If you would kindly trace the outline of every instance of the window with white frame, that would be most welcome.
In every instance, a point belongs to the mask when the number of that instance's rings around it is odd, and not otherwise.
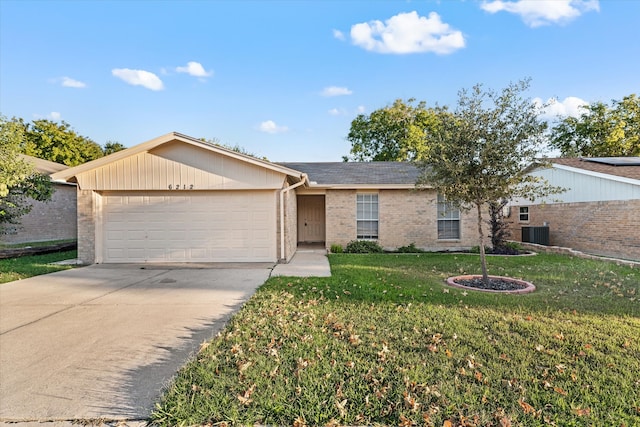
[[[523,206],[519,207],[519,221],[522,222],[528,222],[529,220],[529,207],[527,206]]]
[[[437,200],[437,225],[438,239],[442,240],[451,239],[460,239],[460,210],[450,202],[446,201],[445,197],[441,195],[438,195]]]
[[[378,194],[372,193],[365,193],[361,194],[357,194],[357,239],[378,239]]]

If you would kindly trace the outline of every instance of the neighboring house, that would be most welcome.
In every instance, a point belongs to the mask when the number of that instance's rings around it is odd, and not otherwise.
[[[54,192],[49,202],[30,201],[33,207],[29,213],[20,217],[20,224],[12,225],[7,225],[5,234],[0,234],[0,242],[6,244],[74,239],[77,237],[76,202],[76,184],[61,182],[53,182]],[[65,170],[69,166],[25,155],[20,156],[32,164],[38,172],[48,175]]]
[[[78,236],[79,258],[87,263],[159,262],[287,262],[295,253],[298,243],[321,242],[327,247],[336,244],[345,245],[354,239],[373,239],[390,250],[413,242],[418,247],[434,250],[469,248],[476,242],[475,220],[459,213],[441,200],[433,190],[414,190],[418,170],[405,163],[273,163],[242,154],[177,133],[171,133],[139,145],[52,175],[53,179],[78,184]]]
[[[549,225],[549,245],[566,247],[592,254],[636,260],[640,260],[640,157],[634,158],[562,158],[550,160],[551,167],[534,169],[532,174],[546,179],[550,184],[568,189],[567,191],[544,200],[539,200],[533,203],[526,201],[515,202],[511,207],[512,239],[521,240],[523,227],[536,227]]]

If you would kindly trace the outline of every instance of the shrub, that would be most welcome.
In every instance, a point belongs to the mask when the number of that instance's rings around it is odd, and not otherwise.
[[[425,251],[415,246],[415,243],[412,242],[407,246],[398,247],[397,252],[402,253],[424,253]]]
[[[343,249],[342,245],[336,244],[332,244],[330,248],[330,252],[333,253],[343,253]]]
[[[519,255],[523,251],[523,247],[517,242],[505,242],[500,246],[492,248],[485,245],[485,254],[504,255]],[[479,246],[475,246],[470,249],[471,253],[479,254]]]
[[[382,253],[383,251],[382,247],[375,241],[367,240],[353,240],[348,243],[344,251],[346,253]]]
[[[494,247],[491,253],[495,254],[510,255],[516,255],[520,254],[523,250],[522,245],[517,242],[504,242],[500,247]]]
[[[481,253],[480,252],[480,249],[478,245],[471,247],[469,251],[472,253],[477,254]],[[492,253],[492,248],[488,247],[490,246],[485,246],[485,253],[489,254]]]

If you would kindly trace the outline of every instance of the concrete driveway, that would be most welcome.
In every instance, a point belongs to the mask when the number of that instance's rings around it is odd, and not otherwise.
[[[146,266],[136,265],[96,265],[65,271],[0,285],[0,421],[71,421],[92,419],[142,421],[149,416],[162,389],[201,343],[215,335],[230,317],[269,276],[272,264],[248,264],[220,265],[203,265]]]

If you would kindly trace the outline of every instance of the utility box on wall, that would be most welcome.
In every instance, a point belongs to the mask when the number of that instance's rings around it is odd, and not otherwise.
[[[549,226],[533,226],[531,227],[522,227],[522,242],[538,244],[548,246],[549,244]]]

